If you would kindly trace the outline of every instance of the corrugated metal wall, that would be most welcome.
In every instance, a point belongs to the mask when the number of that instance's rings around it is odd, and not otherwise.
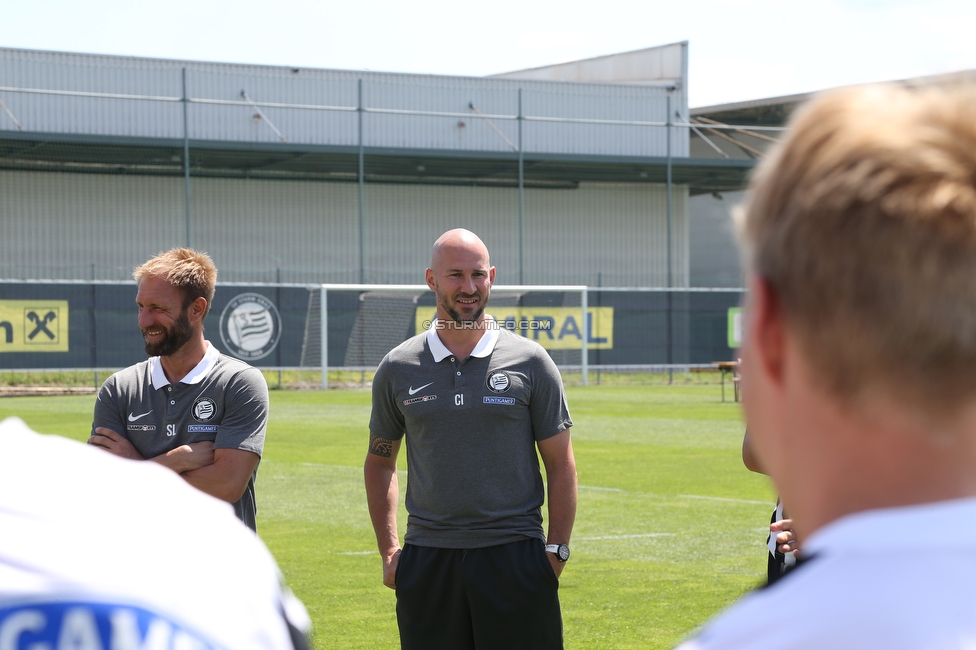
[[[127,279],[133,267],[153,253],[185,240],[185,220],[182,179],[150,176],[132,177],[67,173],[0,171],[0,277],[18,279]]]
[[[510,151],[510,147],[478,116],[471,106],[490,116],[495,126],[517,145],[518,91],[522,89],[524,152],[665,156],[667,146],[665,128],[624,124],[549,123],[531,120],[535,117],[651,122],[665,122],[668,91],[662,86],[595,84],[339,71],[173,61],[0,49],[0,96],[26,131],[142,138],[183,139],[183,69],[186,73],[186,91],[191,103],[188,115],[189,138],[196,140],[277,143],[281,138],[256,116],[242,92],[253,102],[289,105],[263,106],[261,110],[287,141],[294,144],[333,145],[358,145],[357,114],[360,79],[363,87],[362,107],[368,110],[385,110],[460,113],[463,117],[369,113],[364,124],[365,146],[480,151]],[[672,129],[672,156],[688,156],[688,136]],[[673,110],[687,114],[682,93],[675,93]],[[16,129],[12,121],[1,115],[0,131]],[[98,97],[45,93],[100,93]]]
[[[91,93],[153,96],[153,100],[129,100],[82,96],[56,95],[33,92],[2,91],[4,102],[26,130],[40,132],[163,138],[183,138],[182,105],[176,102],[182,95],[180,68],[170,64],[163,65],[153,60],[124,57],[110,57],[0,49],[0,87]],[[0,118],[0,130],[15,130],[15,125],[4,114]]]
[[[667,121],[668,92],[664,87],[407,75],[154,60],[0,49],[0,97],[36,143],[24,141],[16,123],[0,112],[0,141],[64,151],[57,172],[44,172],[44,159],[16,170],[0,168],[0,278],[127,279],[132,267],[161,250],[186,243],[213,253],[224,281],[417,283],[421,280],[433,239],[447,228],[465,226],[480,234],[490,246],[503,283],[577,283],[598,286],[667,286],[689,286],[688,190],[677,185],[672,191],[670,273],[666,192],[662,185],[558,181],[558,189],[525,188],[522,224],[515,178],[520,89],[524,152],[581,158],[663,157],[668,149],[666,129],[646,124]],[[483,159],[510,166],[505,187],[365,182],[360,220],[359,188],[356,183],[207,177],[195,165],[195,152],[217,143],[223,156],[260,151],[267,144],[342,146],[348,149],[359,144],[359,119],[363,120],[363,145],[409,161],[413,151],[436,150],[436,160]],[[115,170],[104,158],[133,144],[157,147],[159,157],[139,168]],[[102,152],[97,173],[68,173],[85,139]],[[186,123],[191,147],[190,211],[186,212],[182,148]],[[688,156],[688,135],[673,127],[670,150],[674,157]],[[218,170],[210,175],[247,175],[251,158],[230,171]],[[673,112],[687,112],[682,93],[673,93]],[[191,103],[184,124],[183,70]],[[66,145],[40,136],[52,133],[68,135]],[[65,91],[130,97],[64,95]],[[244,98],[261,104],[262,120]],[[411,115],[396,111],[436,112],[450,115]],[[347,168],[335,176],[355,180]],[[360,86],[365,114],[358,113]],[[601,124],[558,120],[616,121]]]
[[[0,208],[4,236],[0,238],[0,278],[127,279],[132,268],[156,252],[185,243],[186,233],[181,178],[0,171]],[[191,189],[193,220],[190,232],[191,244],[214,255],[223,281],[356,282],[360,280],[358,186],[345,183],[194,178]],[[526,189],[525,194],[524,282],[528,284],[586,284],[594,286],[666,286],[667,234],[665,188],[656,185],[583,184],[575,190]],[[490,247],[502,285],[519,282],[518,195],[516,189],[367,184],[365,196],[365,282],[420,284],[434,238],[449,228],[466,227],[479,234]],[[673,192],[673,286],[688,286],[687,192]]]

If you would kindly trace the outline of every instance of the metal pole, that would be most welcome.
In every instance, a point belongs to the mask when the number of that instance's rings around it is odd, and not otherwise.
[[[590,334],[588,307],[588,289],[584,288],[581,292],[582,325],[581,374],[581,382],[583,386],[587,386],[588,382],[588,341]]]
[[[364,114],[363,95],[363,81],[359,78],[358,83],[358,184],[359,192],[358,196],[359,226],[359,256],[360,260],[359,283],[365,283],[365,254],[364,203],[364,154],[363,131]]]
[[[328,331],[327,288],[323,285],[320,289],[320,334],[321,356],[321,366],[322,372],[321,385],[323,390],[328,390]]]
[[[276,266],[276,277],[277,285],[275,289],[275,305],[281,310],[281,270],[280,266]],[[282,346],[277,345],[275,350],[276,360],[278,367],[277,376],[278,374],[278,381],[277,386],[280,390],[282,386],[281,351]]]
[[[91,307],[89,311],[89,321],[91,329],[91,363],[94,370],[94,386],[96,391],[100,388],[98,366],[98,336],[96,312],[97,308],[97,299],[96,284],[94,283],[95,275],[95,265],[93,262],[92,271],[93,281],[91,285]]]
[[[185,197],[186,239],[186,246],[189,248],[191,244],[191,223],[190,200],[190,169],[189,150],[188,127],[188,103],[186,67],[182,68],[183,111],[184,141],[184,175]]]
[[[524,182],[523,133],[522,89],[518,88],[518,114],[517,118],[518,130],[518,181],[519,203],[519,284],[524,284]]]
[[[671,96],[670,91],[667,97],[667,117],[666,124],[667,134],[666,141],[667,145],[666,158],[666,169],[667,233],[667,286],[670,290],[673,284],[672,271],[672,169],[671,124]]]
[[[673,382],[673,370],[671,366],[673,362],[673,302],[671,289],[673,285],[672,256],[672,162],[671,139],[671,124],[672,120],[671,109],[671,92],[669,89],[666,104],[667,110],[666,127],[667,131],[666,172],[667,228],[667,286],[668,290],[667,311],[667,360],[669,367],[669,384]]]

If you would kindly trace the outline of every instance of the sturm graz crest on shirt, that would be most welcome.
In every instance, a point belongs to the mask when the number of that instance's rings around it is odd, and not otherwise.
[[[511,379],[507,372],[497,371],[489,375],[486,382],[487,387],[493,392],[498,393],[506,392],[511,386]]]
[[[195,419],[200,422],[205,422],[213,418],[216,412],[216,404],[214,400],[208,397],[201,397],[194,402],[192,410],[192,414]]]

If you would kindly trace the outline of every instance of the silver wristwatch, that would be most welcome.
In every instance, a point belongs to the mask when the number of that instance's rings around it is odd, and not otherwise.
[[[568,544],[548,544],[544,547],[546,552],[554,554],[559,562],[565,562],[570,558],[570,550]]]

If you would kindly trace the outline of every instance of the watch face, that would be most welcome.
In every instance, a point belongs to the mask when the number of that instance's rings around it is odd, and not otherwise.
[[[559,560],[564,562],[568,560],[570,556],[570,550],[568,545],[562,544],[558,547],[557,556]]]

